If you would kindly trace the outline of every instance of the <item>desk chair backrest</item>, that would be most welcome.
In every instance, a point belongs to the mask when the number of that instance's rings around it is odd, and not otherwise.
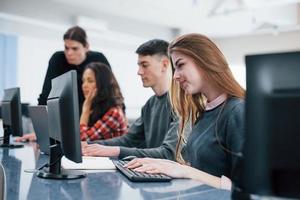
[[[4,168],[2,164],[0,162],[0,200],[5,200],[6,198],[6,177]]]

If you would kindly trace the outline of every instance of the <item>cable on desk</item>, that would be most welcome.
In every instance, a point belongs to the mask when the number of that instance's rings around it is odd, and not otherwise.
[[[49,167],[49,164],[47,163],[43,165],[37,169],[25,169],[24,172],[29,173],[35,173],[39,171],[40,170],[41,170],[46,167]]]
[[[47,163],[43,165],[37,169],[25,169],[24,172],[29,173],[35,173],[45,168],[46,166],[48,168],[53,165],[57,163],[61,158],[63,154],[62,154],[58,157],[59,158],[55,160],[55,161],[51,163]]]

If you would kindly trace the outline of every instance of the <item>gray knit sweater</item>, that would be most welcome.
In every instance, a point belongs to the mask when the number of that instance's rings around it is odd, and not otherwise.
[[[226,102],[219,106],[210,111],[206,111],[202,116],[195,124],[183,150],[185,160],[189,162],[191,166],[211,174],[219,177],[223,175],[227,176],[229,178],[233,179],[237,176],[240,170],[237,164],[241,158],[241,153],[244,141],[245,123],[244,115],[245,105],[244,100],[236,98],[229,98]],[[219,112],[222,108],[223,104],[225,105],[221,113]],[[218,115],[220,115],[218,121],[216,122]]]
[[[142,108],[141,115],[131,126],[128,133],[122,136],[106,140],[95,141],[91,143],[98,143],[103,145],[114,146],[120,146],[120,153],[119,158],[121,158],[130,155],[134,155],[138,157],[145,157],[162,158],[174,160],[174,155],[175,149],[177,142],[177,136],[178,122],[173,116],[171,112],[171,107],[168,98],[168,93],[163,94],[165,95],[159,96],[154,95],[150,98]]]

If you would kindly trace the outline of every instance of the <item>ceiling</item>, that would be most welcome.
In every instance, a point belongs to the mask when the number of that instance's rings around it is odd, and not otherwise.
[[[63,31],[72,24],[76,23],[87,29],[94,30],[110,37],[122,39],[123,33],[127,37],[131,36],[145,38],[151,38],[155,37],[168,38],[180,34],[188,32],[199,32],[215,38],[230,37],[267,33],[276,34],[280,32],[300,30],[300,0],[84,0],[21,0],[0,0],[0,22],[7,24],[6,27],[18,27],[23,30],[22,24],[45,28],[57,29]]]
[[[200,32],[215,37],[221,37],[234,36],[264,32],[289,31],[299,29],[299,0],[158,0],[84,0],[51,0],[57,3],[88,10],[95,16],[95,13],[104,13],[113,16],[137,21],[141,23],[147,23],[167,27],[176,33],[187,32]],[[102,22],[105,22],[105,19],[101,18]]]

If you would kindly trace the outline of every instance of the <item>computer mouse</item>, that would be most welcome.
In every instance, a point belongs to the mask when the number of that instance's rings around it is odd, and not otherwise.
[[[131,155],[129,156],[125,156],[127,157],[122,158],[122,161],[130,161],[138,157]]]

